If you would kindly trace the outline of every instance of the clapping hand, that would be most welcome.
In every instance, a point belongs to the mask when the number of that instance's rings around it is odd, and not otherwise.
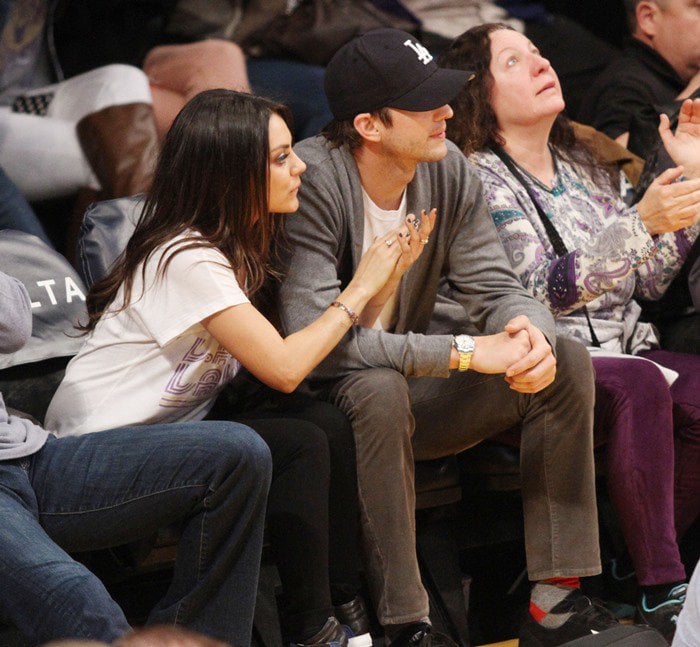
[[[676,164],[683,166],[686,177],[700,179],[700,99],[686,99],[682,104],[675,133],[671,131],[669,116],[660,114],[659,134],[667,151]]]
[[[692,179],[676,182],[684,172],[684,167],[676,167],[663,171],[649,186],[637,206],[638,211],[650,235],[655,235],[670,232],[689,227],[700,219],[700,179]]]

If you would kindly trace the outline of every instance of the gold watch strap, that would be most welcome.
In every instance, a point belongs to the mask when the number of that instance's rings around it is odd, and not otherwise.
[[[472,353],[459,352],[459,362],[458,371],[467,371],[470,366],[472,357]]]

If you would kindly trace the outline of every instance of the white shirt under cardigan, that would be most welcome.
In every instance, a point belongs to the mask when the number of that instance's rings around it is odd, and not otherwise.
[[[366,252],[377,237],[386,235],[389,231],[398,227],[403,223],[406,217],[406,191],[403,192],[402,198],[398,209],[394,210],[388,210],[382,209],[375,204],[363,188],[362,190],[364,209],[364,228],[362,254]],[[395,290],[385,304],[373,327],[379,330],[392,330],[395,322],[397,303],[397,290]]]
[[[78,354],[68,365],[65,377],[51,403],[46,416],[46,426],[60,435],[77,435],[122,426],[202,419],[208,413],[217,395],[239,370],[239,363],[199,324],[203,319],[229,307],[249,302],[227,260],[218,250],[210,248],[183,249],[174,255],[164,274],[157,275],[157,267],[169,243],[154,253],[146,264],[144,283],[140,266],[136,271],[131,300],[125,311],[104,314]],[[176,250],[184,245],[184,235],[176,239]],[[124,303],[121,287],[114,304]]]

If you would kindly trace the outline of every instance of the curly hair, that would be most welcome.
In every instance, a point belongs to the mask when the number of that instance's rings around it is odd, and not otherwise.
[[[487,23],[472,28],[462,34],[444,51],[439,60],[439,65],[446,68],[470,70],[474,71],[474,78],[464,86],[458,95],[451,103],[455,114],[447,123],[447,135],[466,155],[492,147],[502,147],[505,142],[499,131],[499,125],[491,103],[494,80],[490,71],[491,59],[491,33],[502,30],[515,30],[504,23]],[[604,163],[586,143],[576,138],[572,125],[564,114],[560,113],[556,118],[551,130],[549,141],[559,157],[577,166],[599,186],[611,189],[618,177],[616,169]]]

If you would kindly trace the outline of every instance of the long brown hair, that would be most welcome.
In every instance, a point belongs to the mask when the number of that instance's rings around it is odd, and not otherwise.
[[[196,95],[180,112],[165,138],[152,185],[136,228],[124,251],[108,274],[92,286],[87,297],[88,321],[81,329],[90,332],[114,300],[120,287],[124,285],[124,301],[119,308],[124,309],[131,300],[135,272],[141,263],[144,274],[145,263],[158,247],[166,246],[157,270],[162,275],[176,253],[187,249],[206,247],[219,249],[235,271],[244,270],[246,278],[246,290],[251,296],[260,288],[270,273],[270,248],[278,230],[268,211],[269,121],[272,114],[279,114],[291,129],[291,115],[285,106],[264,98],[229,90],[209,90]],[[187,238],[184,245],[172,241],[175,236],[194,230],[198,235]]]
[[[476,76],[463,87],[458,96],[451,103],[455,116],[447,122],[447,135],[466,155],[492,147],[502,147],[505,143],[498,130],[498,121],[491,105],[491,98],[494,82],[490,69],[491,59],[491,33],[501,30],[512,30],[511,26],[501,23],[487,23],[469,29],[452,42],[439,58],[439,65],[446,68],[472,70]],[[556,118],[551,130],[549,141],[559,157],[575,165],[591,178],[595,184],[607,190],[614,190],[615,182],[619,182],[619,169],[604,163],[586,143],[578,139],[568,118],[561,112]]]

